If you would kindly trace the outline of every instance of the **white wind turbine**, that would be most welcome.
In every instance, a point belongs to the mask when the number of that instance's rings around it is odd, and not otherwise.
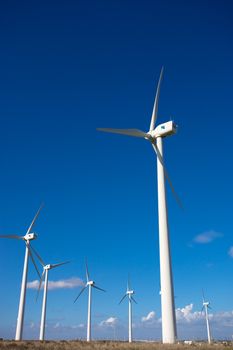
[[[86,261],[86,283],[74,301],[74,304],[80,296],[87,287],[88,287],[88,305],[87,324],[87,341],[90,341],[91,339],[91,315],[92,297],[92,288],[95,288],[104,292],[105,292],[105,290],[101,288],[96,286],[94,281],[89,279],[89,273],[87,263]]]
[[[203,308],[202,306],[202,311],[205,310],[205,314],[206,322],[207,332],[208,342],[210,345],[211,341],[211,337],[210,328],[209,322],[208,309],[211,309],[210,304],[210,302],[206,301],[205,302],[204,293],[202,290],[202,298],[203,304],[202,302]]]
[[[132,340],[132,300],[135,303],[137,303],[133,296],[134,293],[135,295],[134,289],[133,291],[130,287],[129,279],[128,277],[127,288],[127,289],[125,294],[120,301],[119,304],[127,297],[128,297],[129,305],[129,311],[128,320],[129,324],[128,329],[129,334],[128,336],[128,340],[131,344]]]
[[[31,247],[33,252],[37,257],[43,268],[43,272],[40,279],[38,288],[37,299],[39,294],[39,292],[44,278],[44,289],[42,307],[41,319],[39,340],[43,341],[44,340],[45,330],[46,314],[47,300],[48,280],[48,276],[49,270],[60,266],[69,263],[69,261],[64,262],[55,264],[45,264],[41,257],[35,249]]]
[[[21,285],[21,289],[19,305],[17,322],[15,340],[18,341],[22,340],[23,327],[24,319],[24,312],[25,308],[26,292],[27,277],[28,267],[28,257],[30,256],[34,266],[38,274],[39,278],[41,277],[31,252],[30,241],[36,239],[37,235],[34,233],[32,233],[32,229],[41,210],[42,208],[42,204],[41,206],[37,212],[30,225],[25,235],[24,236],[14,235],[1,235],[0,238],[7,238],[20,240],[24,240],[26,245],[24,264],[22,279]]]
[[[137,129],[122,129],[98,128],[97,130],[105,132],[120,134],[136,137],[143,138],[151,142],[153,148],[157,156],[157,167],[158,189],[158,207],[159,229],[160,262],[161,303],[162,323],[162,337],[163,343],[174,343],[177,335],[176,330],[175,306],[174,299],[174,294],[172,273],[170,247],[168,222],[165,183],[165,178],[166,178],[177,201],[181,205],[178,197],[175,191],[166,169],[164,165],[162,141],[165,137],[170,136],[175,134],[177,130],[177,125],[172,121],[161,124],[155,127],[155,124],[157,119],[159,95],[160,93],[160,88],[163,72],[163,68],[162,68],[157,88],[153,109],[149,131],[145,132]]]

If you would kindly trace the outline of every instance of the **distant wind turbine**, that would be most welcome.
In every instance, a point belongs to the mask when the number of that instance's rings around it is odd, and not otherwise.
[[[14,235],[1,235],[0,238],[7,238],[20,240],[24,240],[26,245],[24,264],[22,279],[21,285],[21,289],[19,305],[17,322],[15,340],[18,341],[22,340],[23,327],[24,319],[24,312],[25,308],[26,292],[27,277],[28,267],[28,257],[30,256],[31,259],[39,277],[40,279],[41,277],[35,262],[31,251],[30,242],[38,237],[35,233],[32,233],[32,229],[41,210],[43,205],[41,205],[41,206],[37,212],[30,225],[25,235],[24,236]]]
[[[128,340],[131,344],[132,340],[132,300],[135,303],[137,303],[133,296],[134,293],[135,295],[134,289],[133,291],[130,287],[129,277],[128,279],[127,285],[127,289],[125,294],[120,301],[119,304],[127,297],[128,297],[129,307],[129,314],[128,316],[129,320],[128,320],[129,322],[128,333],[129,331]]]
[[[92,297],[92,288],[98,289],[99,290],[105,292],[105,290],[101,288],[96,286],[94,281],[89,279],[89,274],[87,262],[86,263],[86,283],[74,301],[74,304],[80,296],[87,287],[88,287],[88,305],[87,324],[87,341],[90,341],[91,339],[91,315]]]
[[[48,276],[49,270],[60,266],[69,263],[69,261],[64,262],[55,264],[45,264],[41,257],[38,253],[33,247],[32,249],[33,253],[35,254],[41,264],[43,268],[43,272],[40,279],[38,288],[37,297],[38,299],[38,297],[43,280],[44,278],[44,290],[42,308],[41,319],[39,340],[44,341],[45,331],[46,314],[47,300],[48,280]]]
[[[211,338],[210,327],[209,322],[208,309],[211,309],[210,304],[210,302],[206,301],[205,300],[204,293],[202,290],[202,299],[203,303],[202,301],[203,308],[202,306],[202,311],[205,310],[206,325],[207,329],[207,333],[208,343],[211,344]]]
[[[157,118],[160,89],[163,73],[163,68],[162,68],[157,88],[152,115],[149,131],[145,132],[137,129],[122,129],[98,128],[97,130],[105,132],[127,135],[146,139],[150,142],[157,156],[157,167],[158,189],[158,206],[159,228],[160,261],[161,302],[162,324],[162,337],[163,343],[174,343],[177,335],[176,328],[175,307],[171,260],[168,222],[166,196],[165,179],[166,178],[174,196],[180,207],[181,203],[175,191],[167,171],[164,165],[162,139],[175,134],[177,130],[177,125],[172,121],[161,124],[156,127],[155,126]]]

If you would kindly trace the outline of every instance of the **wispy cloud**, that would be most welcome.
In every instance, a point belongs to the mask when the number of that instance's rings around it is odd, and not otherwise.
[[[85,324],[83,323],[81,323],[77,325],[72,325],[71,328],[74,329],[84,329],[85,328]]]
[[[233,258],[233,246],[231,246],[228,251],[228,255],[232,258]]]
[[[108,326],[112,327],[115,326],[118,322],[118,318],[116,317],[110,316],[112,317],[110,317],[107,319],[100,322],[99,325],[101,327],[110,327]]]
[[[85,285],[84,284],[84,283],[80,278],[76,277],[72,277],[72,278],[62,280],[54,281],[49,281],[48,284],[48,288],[49,290],[60,289],[70,289]],[[38,289],[39,285],[39,280],[35,280],[27,283],[27,288],[30,289]],[[43,288],[43,283],[42,286]]]
[[[145,317],[144,315],[141,319],[141,322],[145,323],[145,322],[149,323],[147,322],[154,322],[156,318],[156,316],[155,311],[153,311],[149,312]]]
[[[217,232],[213,230],[209,230],[211,231],[206,231],[200,234],[199,234],[193,238],[193,242],[199,244],[206,244],[210,243],[216,239],[221,237],[224,235],[221,233]]]

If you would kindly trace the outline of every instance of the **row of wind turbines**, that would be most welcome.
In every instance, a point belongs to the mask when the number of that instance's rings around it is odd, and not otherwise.
[[[160,261],[161,308],[162,320],[162,339],[163,343],[175,343],[177,337],[177,333],[175,312],[174,293],[171,257],[169,235],[168,219],[166,195],[165,181],[166,179],[179,206],[182,206],[179,198],[175,191],[167,171],[164,164],[163,153],[163,139],[177,133],[177,126],[172,120],[156,126],[160,89],[163,73],[162,67],[157,87],[150,125],[149,131],[145,132],[137,129],[123,129],[101,128],[97,129],[104,132],[113,133],[142,138],[150,142],[157,158],[158,205],[159,239]],[[24,265],[19,306],[15,340],[22,340],[23,324],[27,278],[28,258],[30,256],[40,278],[39,291],[44,277],[45,279],[40,334],[40,339],[44,340],[44,332],[46,312],[47,289],[48,281],[48,273],[50,269],[55,268],[68,262],[63,262],[59,264],[49,265],[45,265],[43,261],[39,255],[31,245],[31,241],[37,237],[35,233],[32,233],[32,229],[41,209],[40,207],[27,231],[25,236],[11,235],[4,235],[0,237],[24,240],[26,245]],[[88,302],[88,313],[87,340],[91,340],[91,293],[92,287],[103,290],[94,284],[94,281],[90,280],[87,265],[86,272],[87,282],[77,297],[78,298],[87,287],[89,291]],[[132,310],[133,292],[128,285],[126,293],[122,300],[128,295],[129,303],[129,339],[132,339]],[[210,341],[210,336],[208,316],[208,309],[209,303],[203,300],[203,304],[206,314],[209,343]],[[35,254],[43,267],[43,272],[41,277],[32,254]]]
[[[15,339],[17,342],[22,340],[24,321],[24,316],[26,297],[27,284],[28,266],[29,255],[39,277],[39,283],[36,300],[38,299],[39,294],[43,281],[44,283],[44,291],[43,296],[41,318],[39,340],[43,341],[45,337],[46,311],[47,305],[48,277],[50,270],[70,262],[71,261],[67,261],[55,264],[45,264],[45,263],[39,254],[31,244],[31,240],[37,239],[37,234],[32,232],[33,227],[42,208],[41,206],[32,221],[25,235],[24,236],[14,235],[0,235],[0,238],[7,238],[21,240],[25,242],[26,246],[24,263],[19,304],[18,314]],[[87,341],[91,341],[91,319],[92,297],[92,288],[105,292],[105,290],[97,286],[94,280],[90,279],[87,261],[86,262],[86,283],[81,290],[73,302],[75,303],[87,287],[88,289],[88,302],[87,325]],[[128,277],[127,289],[125,294],[118,304],[120,304],[127,296],[129,301],[129,342],[132,342],[132,301],[136,302],[133,297],[134,291],[130,287],[129,279]],[[40,273],[35,258],[37,258],[43,269],[42,275]]]

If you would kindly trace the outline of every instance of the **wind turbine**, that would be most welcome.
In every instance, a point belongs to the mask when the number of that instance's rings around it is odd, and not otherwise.
[[[119,304],[127,297],[128,297],[129,305],[129,321],[128,319],[129,325],[129,329],[128,327],[129,335],[128,340],[131,344],[132,340],[132,300],[135,303],[137,303],[133,296],[134,293],[135,295],[134,289],[133,291],[130,287],[129,281],[129,277],[128,280],[127,285],[127,289],[125,294],[120,301]]]
[[[31,259],[36,270],[38,274],[39,278],[41,277],[31,252],[30,242],[38,237],[37,236],[36,234],[32,232],[32,229],[41,210],[43,205],[41,205],[35,216],[32,221],[25,235],[24,236],[14,235],[1,235],[0,238],[7,238],[20,240],[24,240],[26,245],[24,264],[22,279],[19,305],[17,322],[15,340],[18,341],[22,340],[23,327],[24,319],[24,312],[25,308],[26,292],[27,277],[28,267],[28,257],[30,256]]]
[[[210,328],[209,322],[208,309],[211,309],[210,304],[210,302],[206,301],[205,302],[204,293],[202,290],[202,299],[203,301],[202,306],[203,304],[202,310],[203,312],[203,308],[205,310],[205,314],[206,322],[207,332],[208,342],[210,345],[211,341],[211,337]]]
[[[43,341],[44,340],[45,330],[46,312],[47,300],[48,280],[48,276],[49,270],[60,266],[66,264],[70,262],[68,261],[64,262],[55,264],[45,264],[41,257],[35,249],[31,247],[33,252],[37,257],[43,268],[43,272],[40,279],[37,295],[37,299],[39,294],[39,292],[44,278],[44,290],[42,307],[41,320],[40,329],[40,333],[39,340]]]
[[[101,288],[96,286],[94,281],[89,279],[89,274],[87,262],[86,263],[86,283],[74,301],[74,304],[86,288],[88,288],[88,305],[87,324],[87,341],[90,341],[91,339],[91,315],[92,297],[92,288],[94,288],[102,291],[105,292],[105,290]]]
[[[159,229],[160,262],[161,303],[162,323],[162,337],[163,343],[174,343],[177,335],[176,328],[174,293],[172,272],[170,247],[168,221],[165,182],[166,177],[173,194],[179,205],[181,205],[180,201],[175,191],[164,164],[163,155],[163,138],[174,135],[177,131],[177,125],[172,121],[161,124],[155,127],[158,111],[158,104],[160,92],[160,87],[163,74],[163,68],[162,68],[157,88],[152,114],[149,131],[145,132],[137,129],[124,129],[98,128],[97,130],[105,132],[120,134],[142,138],[149,140],[157,156],[157,168],[158,190],[158,207]]]

